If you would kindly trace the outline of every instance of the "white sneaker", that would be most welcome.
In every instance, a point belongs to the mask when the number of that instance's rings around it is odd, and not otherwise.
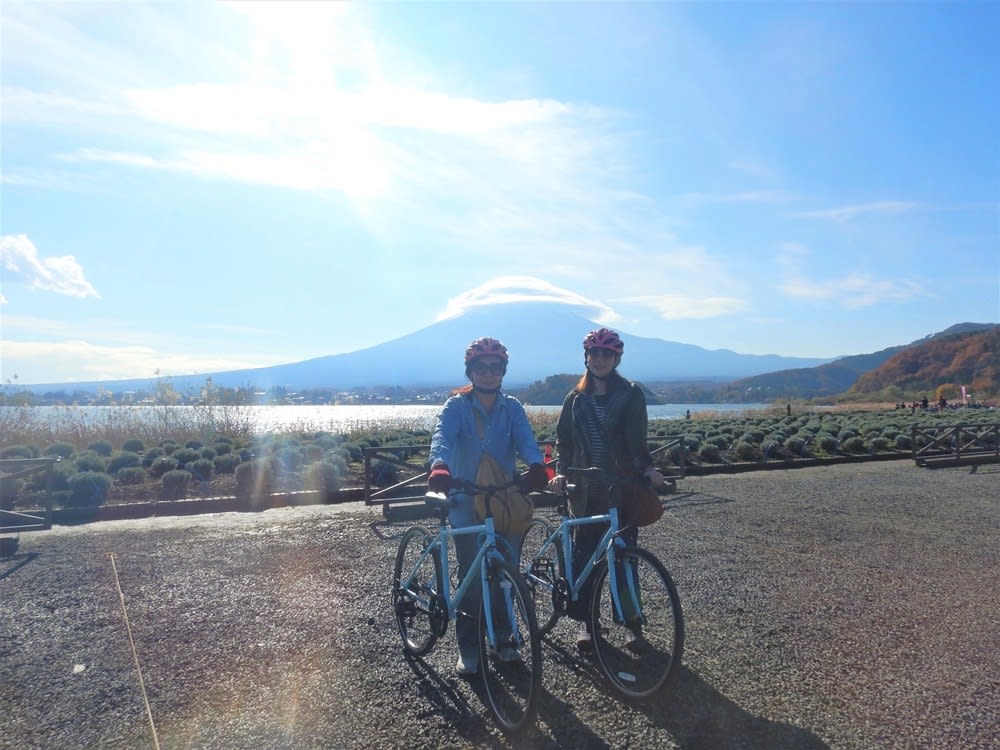
[[[455,671],[458,676],[470,676],[478,673],[478,654],[474,657],[468,658],[460,654],[455,666]]]
[[[579,631],[576,638],[576,645],[578,650],[584,653],[590,653],[593,649],[592,635],[585,625]]]

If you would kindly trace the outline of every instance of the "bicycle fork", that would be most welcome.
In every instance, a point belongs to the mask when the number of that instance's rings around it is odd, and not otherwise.
[[[488,647],[495,651],[501,647],[498,636],[498,616],[502,615],[505,619],[500,621],[500,629],[508,631],[502,635],[511,639],[513,646],[520,648],[524,643],[523,635],[519,632],[515,610],[515,600],[512,581],[505,576],[500,582],[490,581],[489,568],[489,557],[484,557],[480,568],[482,599],[485,617]],[[494,613],[494,604],[499,604],[502,611]]]
[[[637,578],[636,567],[625,560],[619,566],[616,550],[617,546],[613,540],[607,552],[608,573],[615,620],[628,626],[632,624],[641,625],[647,624],[642,610],[641,595]],[[625,580],[620,583],[620,575],[623,571]]]

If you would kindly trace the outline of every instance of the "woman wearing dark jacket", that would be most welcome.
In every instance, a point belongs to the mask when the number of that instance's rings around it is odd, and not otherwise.
[[[585,372],[575,387],[565,398],[557,425],[557,474],[548,484],[549,490],[562,492],[567,480],[563,473],[567,467],[601,467],[614,476],[628,479],[643,475],[655,487],[662,487],[666,480],[654,466],[647,444],[647,414],[645,397],[639,386],[623,377],[617,371],[625,348],[618,334],[606,327],[587,333],[583,341]],[[608,513],[609,503],[608,492],[601,482],[574,477],[577,488],[570,500],[571,514],[576,517]],[[588,524],[574,529],[574,569],[579,570],[593,552],[607,528],[606,524]],[[582,590],[579,599],[571,604],[569,616],[586,623],[586,607],[589,602],[592,582],[588,581]],[[592,637],[585,624],[577,638],[578,649],[589,650],[592,646]],[[627,545],[637,544],[638,529],[628,526],[622,535]],[[637,645],[642,636],[638,629],[634,633]]]

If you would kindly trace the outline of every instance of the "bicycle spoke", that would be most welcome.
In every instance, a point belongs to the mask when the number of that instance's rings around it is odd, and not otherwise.
[[[489,707],[502,731],[509,734],[517,734],[534,721],[537,698],[541,688],[541,647],[534,615],[526,588],[519,572],[506,561],[495,560],[490,563],[488,592],[484,592],[484,602],[480,611],[479,626],[480,651],[483,685]],[[487,595],[491,604],[495,639],[491,643],[487,621]]]
[[[606,561],[596,573],[594,596],[591,609],[592,628],[601,635],[594,638],[594,650],[601,668],[616,689],[628,698],[639,699],[648,698],[663,686],[682,659],[684,632],[680,600],[672,580],[660,561],[645,549],[626,548],[617,551],[616,573],[623,618],[616,610],[613,602],[611,576]]]
[[[553,531],[552,527],[542,519],[534,519],[526,531],[522,540],[521,553],[522,567],[528,592],[532,599],[540,633],[544,635],[550,632],[556,623],[561,613],[555,604],[555,586],[560,574],[559,547],[553,543],[542,556],[539,551]]]
[[[414,527],[407,530],[400,543],[395,564],[392,591],[393,610],[405,650],[412,655],[423,655],[429,651],[443,632],[441,605],[439,597],[440,587],[440,564],[436,556],[431,555],[417,567],[417,562],[434,537],[423,527]],[[416,573],[408,585],[403,585],[416,568]]]

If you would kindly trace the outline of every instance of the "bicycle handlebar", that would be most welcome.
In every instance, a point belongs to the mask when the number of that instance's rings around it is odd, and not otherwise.
[[[465,492],[469,494],[485,494],[492,495],[509,488],[520,485],[520,479],[516,477],[507,482],[497,485],[479,485],[472,481],[458,478],[452,478],[451,491]]]

